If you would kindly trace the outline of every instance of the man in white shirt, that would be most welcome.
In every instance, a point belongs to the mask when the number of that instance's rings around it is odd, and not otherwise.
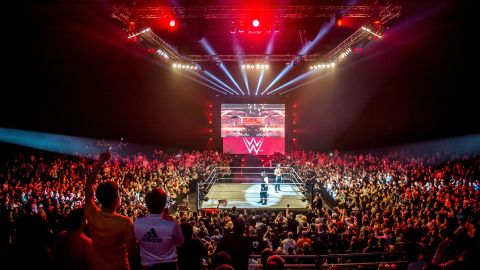
[[[296,243],[296,242],[293,238],[293,232],[288,232],[288,237],[282,241],[282,244],[283,252],[285,255],[289,255],[288,253],[288,249],[291,248],[295,249]]]
[[[134,224],[134,230],[135,236],[140,247],[141,263],[143,267],[148,269],[177,270],[177,258],[176,247],[181,246],[184,241],[184,237],[177,222],[169,218],[168,215],[163,215],[164,209],[166,204],[167,196],[165,192],[159,189],[154,189],[146,195],[145,201],[150,214],[143,218],[137,219]]]

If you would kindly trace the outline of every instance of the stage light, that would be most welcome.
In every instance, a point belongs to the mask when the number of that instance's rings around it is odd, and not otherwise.
[[[382,36],[374,32],[370,29],[366,27],[361,27],[361,29],[381,39],[382,37]]]
[[[280,30],[280,25],[279,21],[275,21],[274,26],[274,30],[277,34]]]
[[[167,53],[159,49],[159,50],[156,51],[156,53],[162,56],[166,59],[169,59],[169,57]]]
[[[254,27],[258,27],[260,23],[258,19],[254,19],[252,22],[252,24]]]
[[[269,66],[270,65],[261,63],[258,63],[254,64],[244,64],[243,63],[242,68],[259,70],[264,70],[269,68]]]
[[[177,63],[173,63],[172,66],[174,69],[178,69],[193,70],[198,70],[199,68],[200,67],[194,64],[189,64]]]
[[[147,28],[141,31],[136,33],[129,36],[128,35],[128,39],[130,39],[137,36],[150,31],[152,30],[149,28]]]
[[[177,22],[173,19],[171,19],[169,23],[169,25],[171,28],[175,27],[176,23]]]
[[[232,21],[230,27],[230,33],[235,34],[236,32],[236,25],[235,21]]]
[[[341,54],[340,53],[339,60],[341,60],[351,53],[352,51],[349,47],[346,51]]]
[[[238,33],[244,33],[245,30],[243,21],[241,21],[239,22]]]
[[[340,27],[343,25],[343,22],[341,18],[341,15],[335,15],[335,24]]]

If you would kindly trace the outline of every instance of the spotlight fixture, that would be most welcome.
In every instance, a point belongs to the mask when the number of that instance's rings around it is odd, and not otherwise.
[[[323,63],[315,65],[309,67],[310,70],[319,70],[332,69],[336,66],[335,62],[330,62],[328,63]]]
[[[382,36],[374,32],[370,29],[366,27],[361,27],[361,29],[381,39],[382,37]]]
[[[172,66],[175,69],[192,70],[198,70],[201,68],[197,65],[192,64],[178,63],[173,63]]]
[[[230,33],[235,34],[237,33],[240,34],[246,33],[251,34],[258,34],[265,33],[280,32],[280,24],[278,20],[272,21],[264,21],[260,22],[260,20],[255,18],[247,21],[241,20],[235,20],[231,21],[230,26]]]
[[[341,60],[351,53],[352,53],[352,50],[349,48],[342,53],[340,55],[338,59],[339,60]]]
[[[128,35],[128,39],[130,39],[142,34],[147,32],[152,30],[149,28],[147,28],[141,31],[136,33],[129,36]]]
[[[238,33],[244,33],[245,31],[245,29],[243,21],[241,21],[239,22]]]
[[[276,22],[275,20],[274,26],[274,30],[276,33],[280,32],[280,24],[278,20]]]
[[[265,70],[269,68],[269,65],[264,63],[255,63],[257,64],[252,63],[250,64],[242,64],[242,69],[253,70]]]
[[[162,56],[166,59],[170,59],[169,58],[168,54],[160,49],[159,49],[155,52],[158,52],[156,53]]]
[[[175,27],[176,23],[177,22],[173,19],[172,18],[169,22],[169,26],[172,28]]]

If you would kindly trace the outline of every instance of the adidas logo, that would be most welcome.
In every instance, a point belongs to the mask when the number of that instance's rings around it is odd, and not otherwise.
[[[154,243],[162,242],[162,239],[160,238],[158,238],[158,236],[155,231],[154,228],[151,228],[141,239],[141,241],[148,242],[156,242]]]

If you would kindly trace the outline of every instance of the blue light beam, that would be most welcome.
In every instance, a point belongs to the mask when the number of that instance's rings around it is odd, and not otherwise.
[[[331,20],[330,22],[323,25],[316,36],[312,42],[310,42],[299,50],[298,55],[302,56],[308,53],[319,41],[323,39],[326,34],[333,28],[335,24],[335,20]],[[291,65],[294,63],[290,63],[290,65],[284,68],[274,79],[267,87],[264,91],[263,89],[262,95],[263,95],[276,83],[282,78],[291,70],[293,66]]]
[[[93,154],[97,154],[105,151],[106,149],[101,147],[96,144],[97,140],[93,139],[63,135],[45,133],[39,132],[5,128],[0,128],[0,141],[3,142],[46,151],[78,156],[79,155],[85,156]]]
[[[242,94],[242,95],[246,95],[245,94],[233,77],[222,62],[221,61],[219,66],[221,70],[222,70],[238,89]],[[217,54],[213,48],[209,43],[205,37],[200,40],[200,42],[201,46],[211,55],[215,56]],[[217,58],[217,62],[221,60]]]
[[[239,95],[239,93],[232,88],[226,84],[221,80],[214,75],[208,71],[204,71],[204,75],[205,74],[219,83],[224,86],[232,92],[237,95]]]
[[[292,84],[308,77],[313,74],[314,71],[312,70],[309,71],[300,75],[284,84],[278,87],[267,94],[268,95],[272,94]]]

